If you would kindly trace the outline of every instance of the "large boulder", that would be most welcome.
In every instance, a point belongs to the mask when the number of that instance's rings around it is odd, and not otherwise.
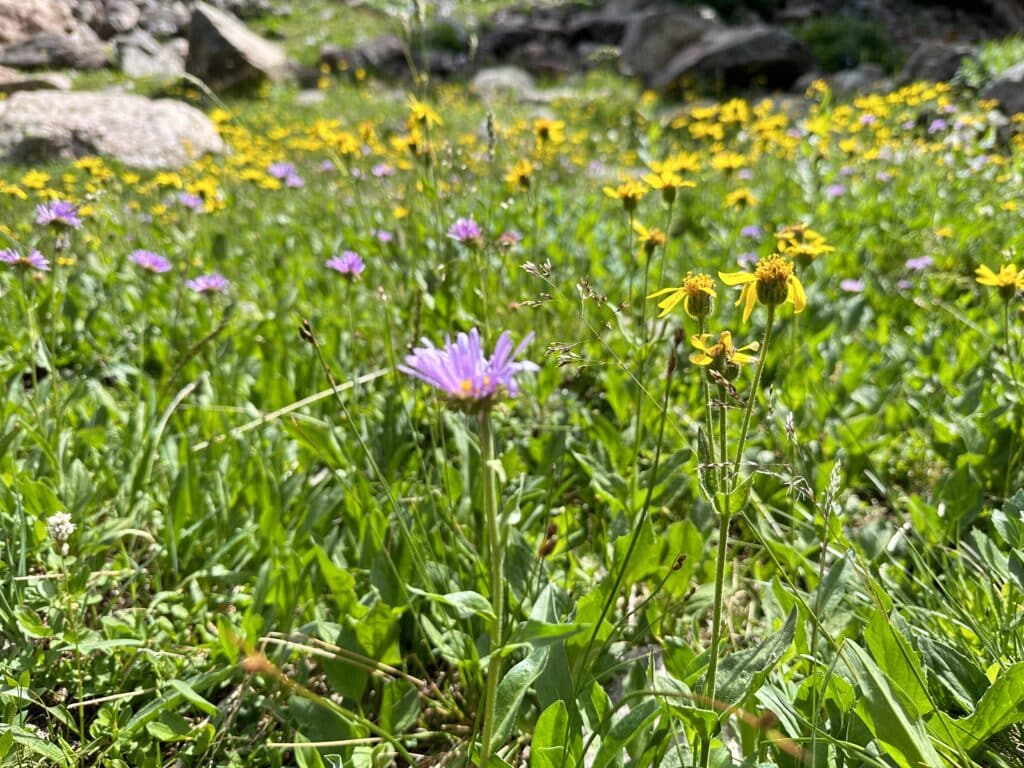
[[[811,69],[814,63],[813,57],[807,45],[781,28],[758,24],[738,27],[712,27],[695,43],[683,49],[652,79],[650,86],[663,91],[670,90],[688,80],[712,80],[717,84],[729,87],[762,87],[770,89],[786,89],[801,75]]]
[[[198,2],[192,10],[188,35],[189,49],[185,67],[188,73],[204,81],[213,89],[223,91],[254,86],[266,80],[279,81],[292,75],[295,69],[282,48],[252,32],[240,19],[203,2]]]
[[[103,43],[89,27],[83,25],[72,34],[48,32],[39,32],[19,42],[5,46],[0,51],[0,65],[11,67],[17,69],[56,69],[69,68],[79,70],[101,69],[107,66],[111,60],[111,48]]]
[[[984,99],[993,99],[999,102],[1000,109],[1006,116],[1024,112],[1024,62],[1021,62],[1002,73],[983,89],[980,95]]]
[[[17,93],[0,103],[0,153],[6,161],[30,163],[92,155],[110,156],[129,166],[145,169],[175,168],[183,166],[205,153],[223,151],[224,145],[212,122],[198,110],[182,102],[167,99],[150,100],[137,95],[114,92],[79,92],[36,91]]]
[[[75,28],[75,21],[68,3],[64,0],[0,0],[0,46],[20,42],[40,32],[48,32],[58,34],[70,34]]]
[[[713,10],[702,7],[678,7],[674,8],[655,8],[635,13],[626,29],[621,44],[621,67],[625,73],[639,78],[647,85],[651,85],[665,69],[671,60],[683,49],[695,43],[711,28],[721,25]]]
[[[184,74],[187,51],[187,41],[182,38],[175,38],[163,44],[142,29],[135,29],[130,33],[113,38],[116,48],[117,66],[128,76],[134,78],[153,78],[163,80],[175,80]]]
[[[962,45],[955,45],[934,41],[928,41],[919,45],[907,60],[898,78],[900,84],[922,81],[931,82],[945,82],[951,80],[957,73],[964,59],[972,55],[972,48]]]

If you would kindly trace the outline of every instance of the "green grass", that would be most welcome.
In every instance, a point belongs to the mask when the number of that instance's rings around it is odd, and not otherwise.
[[[493,765],[666,767],[707,762],[717,766],[1010,766],[1024,699],[1024,496],[1022,298],[975,282],[975,269],[1020,262],[1021,139],[998,144],[986,112],[945,87],[919,86],[842,105],[819,92],[806,118],[739,101],[679,110],[599,73],[543,114],[563,122],[564,143],[538,140],[533,108],[509,102],[483,107],[459,84],[421,95],[444,119],[407,148],[409,95],[383,84],[331,80],[322,103],[302,106],[293,88],[275,87],[216,116],[233,151],[170,176],[133,175],[108,163],[4,172],[5,237],[21,254],[36,246],[55,264],[41,278],[2,264],[4,321],[0,408],[0,765],[217,766],[472,764],[483,729],[489,660],[499,658]],[[727,328],[739,347],[765,334],[765,306],[744,322],[735,291],[716,277],[777,249],[775,231],[802,222],[835,249],[797,267],[807,307],[779,306],[758,390],[749,364],[729,383],[689,362],[698,325],[678,307],[662,319],[645,295],[698,271],[716,278],[717,301],[704,329],[712,345]],[[395,368],[412,346],[478,327],[489,345],[507,328],[541,370],[521,377],[522,393],[493,408],[497,458],[487,463],[478,420]],[[692,165],[671,209],[651,190],[631,218],[668,232],[667,244],[644,250],[621,203],[602,190],[682,152]],[[37,183],[87,207],[84,224],[61,250],[54,233],[33,224]],[[506,626],[496,658],[484,477],[497,481]],[[323,264],[342,249],[360,252],[368,269],[351,284]],[[448,226],[471,215],[486,233],[478,251],[452,241]],[[215,271],[232,281],[226,295],[194,295],[184,280]],[[148,275],[128,260],[136,247],[165,254],[174,270]],[[292,161],[304,186],[270,188],[268,165]],[[509,186],[503,176],[520,159],[534,163],[529,188]],[[720,638],[714,704],[706,700],[710,648]],[[191,212],[178,199],[183,188],[203,192],[208,209]],[[66,511],[76,529],[67,539],[51,529],[53,514]],[[716,579],[721,513],[728,508],[723,575]],[[749,403],[752,425],[741,450],[741,415]],[[722,589],[720,633],[715,633],[716,582]],[[510,248],[497,242],[510,229],[524,237]],[[755,205],[734,202],[747,189]]]

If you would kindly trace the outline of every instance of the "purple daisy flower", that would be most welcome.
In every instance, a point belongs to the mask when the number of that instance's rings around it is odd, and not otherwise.
[[[755,224],[744,226],[741,230],[741,236],[752,239],[760,239],[762,232],[760,225]]]
[[[23,256],[11,249],[4,249],[0,251],[0,262],[9,264],[13,266],[19,266],[33,269],[42,272],[47,272],[51,270],[49,262],[38,250],[32,249],[27,256]]]
[[[292,173],[285,177],[284,182],[286,187],[291,188],[300,188],[304,186],[304,179],[296,173]]]
[[[393,235],[391,232],[384,230],[377,229],[370,232],[380,243],[385,244],[389,243],[393,241]]]
[[[381,163],[375,164],[371,170],[372,176],[379,178],[393,175],[395,171],[393,167],[386,163]]]
[[[500,235],[498,239],[498,245],[504,248],[510,248],[521,242],[523,238],[522,234],[515,230],[507,230]]]
[[[840,283],[840,287],[844,292],[859,293],[864,292],[865,286],[864,281],[857,279],[851,279],[843,279]]]
[[[912,271],[922,271],[931,266],[934,262],[932,257],[926,255],[909,259],[905,263],[905,268],[906,268]]]
[[[740,266],[746,269],[750,269],[756,264],[759,259],[759,255],[755,252],[744,252],[737,257],[737,261]]]
[[[466,410],[484,410],[503,396],[515,397],[520,392],[515,377],[519,372],[539,370],[533,362],[516,360],[530,342],[534,334],[528,334],[514,350],[509,331],[503,332],[496,343],[493,355],[489,358],[485,355],[478,329],[474,328],[468,333],[459,333],[455,341],[447,338],[443,349],[436,348],[428,341],[406,356],[404,365],[397,366],[400,371],[416,377],[441,391],[453,406]]]
[[[456,220],[449,229],[447,233],[448,237],[463,245],[478,245],[482,242],[483,233],[479,225],[471,218],[464,217]]]
[[[897,287],[901,290],[908,290],[913,287],[912,281],[902,279],[896,282]]]
[[[324,173],[334,173],[337,169],[333,161],[326,159],[321,162],[319,166],[320,171]]]
[[[77,229],[81,227],[82,221],[78,214],[78,210],[72,203],[64,201],[54,201],[49,203],[37,205],[36,210],[36,224],[43,226],[53,226]]]
[[[186,286],[197,293],[216,293],[214,292],[226,293],[230,285],[229,281],[222,275],[218,273],[212,273],[210,274],[202,275],[194,279],[187,281]]]
[[[276,162],[268,166],[267,172],[273,177],[280,180],[284,180],[288,177],[297,173],[296,167],[291,162]]]
[[[205,204],[203,199],[201,196],[186,192],[182,192],[178,197],[180,204],[189,209],[195,211],[200,211],[204,210]]]
[[[931,134],[943,131],[948,128],[948,124],[943,118],[937,118],[932,121],[928,127],[927,132]]]
[[[847,190],[845,186],[841,184],[833,184],[826,188],[826,196],[831,199],[835,199],[844,195],[845,195]]]
[[[351,280],[357,279],[365,269],[365,264],[362,258],[356,253],[352,251],[345,251],[339,256],[334,256],[324,264],[329,268],[332,269],[343,275]]]
[[[150,251],[142,249],[138,249],[131,253],[129,257],[134,263],[142,268],[154,273],[164,273],[172,270],[172,265],[167,259],[160,255]]]

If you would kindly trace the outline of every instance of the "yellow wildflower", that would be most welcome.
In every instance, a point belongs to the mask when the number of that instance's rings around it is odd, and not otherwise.
[[[627,181],[620,184],[616,187],[607,186],[603,188],[603,193],[608,197],[622,201],[624,209],[628,212],[632,212],[636,207],[638,202],[646,195],[647,189],[644,185],[636,181]]]
[[[565,127],[564,121],[545,118],[536,118],[533,123],[533,131],[539,144],[550,144],[555,145],[563,143],[565,139],[564,131]]]
[[[750,189],[744,187],[735,190],[726,195],[725,202],[727,206],[738,208],[751,207],[757,207],[758,201]]]
[[[24,174],[20,180],[20,184],[25,187],[31,189],[41,189],[45,188],[47,183],[51,178],[49,174],[38,170],[33,169]]]
[[[633,222],[633,228],[637,235],[639,244],[642,246],[645,252],[650,253],[657,247],[665,244],[667,237],[663,231],[657,228],[649,229],[638,221]]]
[[[1005,301],[1010,301],[1018,290],[1024,290],[1024,269],[1018,270],[1013,263],[1002,265],[998,274],[984,264],[976,269],[976,281],[980,284],[997,288],[1000,296]]]
[[[511,185],[524,188],[529,188],[534,167],[530,160],[525,158],[518,161],[508,172],[505,177],[506,182]]]
[[[733,345],[731,331],[724,331],[719,334],[717,342],[709,344],[712,338],[712,334],[696,334],[691,337],[691,344],[697,351],[690,355],[690,361],[699,366],[709,367],[723,374],[729,379],[735,378],[742,365],[757,362],[757,357],[747,352],[758,352],[760,344],[756,341],[738,348]]]
[[[758,260],[753,273],[741,271],[729,273],[719,272],[719,278],[729,286],[741,285],[742,289],[736,305],[744,304],[743,321],[746,322],[757,302],[769,307],[775,307],[785,303],[792,303],[796,314],[801,313],[806,305],[806,299],[802,284],[795,274],[792,262],[778,254],[773,254]]]
[[[443,121],[438,113],[427,103],[418,99],[411,95],[408,100],[408,105],[410,113],[410,124],[418,124],[425,125],[428,129],[433,126],[438,126],[443,125]]]
[[[663,296],[666,297],[656,305],[663,311],[657,317],[663,317],[671,311],[682,301],[685,313],[690,317],[696,319],[707,316],[711,313],[713,306],[712,300],[717,298],[713,280],[709,275],[699,273],[695,275],[688,272],[681,286],[662,289],[651,294],[646,298],[651,299]]]

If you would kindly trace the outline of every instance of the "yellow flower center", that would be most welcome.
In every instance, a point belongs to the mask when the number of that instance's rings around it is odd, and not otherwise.
[[[708,294],[714,290],[714,284],[712,279],[709,275],[703,274],[699,274],[695,275],[688,273],[684,279],[682,287],[687,296],[696,297],[702,294]]]

